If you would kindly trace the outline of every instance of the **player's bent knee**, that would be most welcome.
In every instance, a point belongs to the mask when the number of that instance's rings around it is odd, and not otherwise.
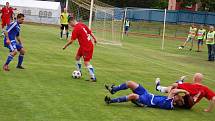
[[[11,55],[15,56],[17,54],[17,50],[13,50],[15,51],[11,52]]]
[[[20,50],[20,54],[24,55],[25,54],[25,50],[23,48]]]
[[[134,89],[138,87],[138,84],[135,82],[130,80],[126,82],[127,86],[132,89]]]
[[[128,99],[131,100],[135,100],[139,99],[139,95],[135,94],[130,94],[129,96],[128,94]]]

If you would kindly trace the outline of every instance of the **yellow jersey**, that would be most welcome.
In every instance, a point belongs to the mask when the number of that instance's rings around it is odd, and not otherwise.
[[[68,25],[68,20],[69,14],[64,12],[62,13],[61,14],[60,19],[60,23],[66,25]]]
[[[215,44],[215,31],[211,32],[209,31],[207,34],[206,44]]]

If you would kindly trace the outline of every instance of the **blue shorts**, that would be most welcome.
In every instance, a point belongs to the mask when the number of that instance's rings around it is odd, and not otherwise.
[[[127,32],[129,30],[129,26],[125,26],[125,31]]]
[[[198,39],[198,45],[203,45],[203,39]]]
[[[138,94],[139,95],[139,99],[137,100],[139,104],[140,103],[148,106],[152,104],[151,103],[152,95],[149,93],[148,92],[143,86],[139,85],[138,88],[137,87],[134,91],[133,89],[133,93]]]
[[[16,50],[20,51],[23,47],[23,46],[19,44],[14,40],[12,40],[10,45],[5,44],[5,47],[7,47],[11,53],[12,52],[15,50]]]

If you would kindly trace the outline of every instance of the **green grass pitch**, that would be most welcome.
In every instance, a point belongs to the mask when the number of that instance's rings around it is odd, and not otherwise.
[[[6,72],[0,71],[0,121],[214,121],[215,110],[209,113],[202,112],[208,106],[207,101],[203,100],[191,110],[187,110],[177,109],[172,111],[150,108],[139,108],[130,103],[106,105],[103,100],[105,95],[110,95],[104,88],[104,84],[109,83],[119,84],[127,80],[134,80],[141,84],[152,93],[159,94],[154,88],[154,81],[156,77],[160,77],[162,84],[167,85],[172,83],[182,75],[188,75],[188,82],[192,81],[192,75],[196,72],[202,72],[205,76],[203,83],[207,85],[214,90],[215,84],[215,76],[214,71],[215,63],[211,63],[207,61],[207,51],[205,47],[203,52],[199,53],[193,51],[183,50],[178,50],[177,46],[181,44],[181,41],[170,40],[166,40],[165,45],[165,51],[160,49],[161,42],[160,38],[127,37],[122,42],[123,46],[97,45],[95,48],[94,56],[92,63],[96,70],[96,74],[98,79],[98,83],[92,83],[83,81],[88,78],[88,71],[83,67],[83,77],[78,80],[72,79],[71,75],[75,67],[75,62],[74,58],[78,46],[77,42],[73,45],[63,52],[62,48],[66,41],[59,39],[59,28],[41,25],[26,25],[22,25],[22,38],[26,52],[24,63],[25,70],[17,70],[15,67],[17,63],[17,55],[10,65],[11,72]],[[4,48],[1,40],[0,47],[0,62],[1,68],[4,63],[8,54],[8,50]],[[114,97],[129,94],[130,90],[117,93]]]

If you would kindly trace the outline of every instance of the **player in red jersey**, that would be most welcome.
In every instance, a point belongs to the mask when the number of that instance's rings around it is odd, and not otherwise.
[[[77,70],[81,72],[81,57],[83,57],[85,66],[86,66],[90,74],[92,83],[93,82],[96,82],[96,79],[93,66],[90,64],[90,60],[91,60],[93,55],[94,45],[92,41],[93,38],[94,43],[97,43],[96,39],[94,35],[90,29],[84,24],[80,22],[78,22],[72,17],[71,16],[68,20],[70,26],[73,27],[73,31],[72,33],[71,40],[68,41],[63,48],[63,50],[65,49],[77,39],[78,39],[79,44],[80,46],[76,55],[76,64]],[[91,38],[92,36],[92,40]]]
[[[206,86],[202,84],[201,83],[203,79],[203,75],[200,73],[196,73],[193,78],[193,83],[183,83],[184,78],[183,78],[170,86],[166,87],[162,86],[160,86],[160,79],[157,78],[156,81],[156,90],[162,92],[167,93],[172,89],[176,88],[181,89],[183,89],[189,92],[191,97],[193,97],[194,103],[194,104],[198,103],[204,96],[209,102],[209,106],[203,111],[208,112],[212,111],[212,110],[215,105],[215,95],[214,91],[210,89]]]
[[[2,29],[4,29],[4,27],[9,25],[10,24],[10,20],[13,14],[13,10],[15,10],[13,8],[9,6],[9,2],[6,2],[6,6],[1,9],[1,13],[2,13],[1,17],[2,21]]]

